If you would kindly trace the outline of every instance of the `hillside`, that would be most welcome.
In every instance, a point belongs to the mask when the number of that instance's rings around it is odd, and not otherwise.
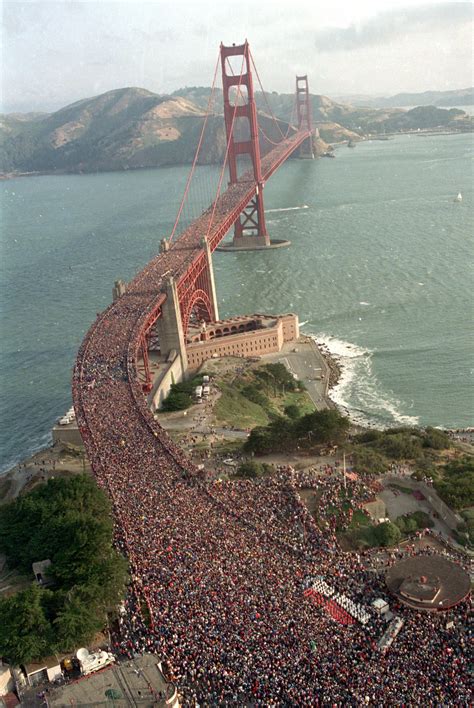
[[[205,87],[181,89],[170,96],[162,96],[140,88],[124,88],[79,101],[51,114],[13,114],[0,116],[0,170],[3,174],[81,172],[120,170],[188,164],[193,160],[206,112],[210,89]],[[315,138],[315,153],[318,157],[328,152],[328,144],[361,139],[368,135],[411,130],[441,128],[455,131],[472,130],[472,119],[458,109],[444,110],[433,107],[421,107],[410,110],[359,108],[336,102],[324,96],[311,95],[314,124],[319,131]],[[269,114],[274,114],[279,121],[281,133],[287,134],[290,123],[294,123],[294,95],[270,93],[267,98],[258,92],[256,99],[259,116],[261,150],[264,155],[280,138],[280,132]],[[209,118],[200,159],[201,164],[212,164],[222,161],[226,145],[221,96],[217,95],[215,103],[217,112]]]
[[[340,97],[340,101],[359,107],[386,108],[391,108],[411,106],[426,106],[447,107],[466,106],[474,104],[474,87],[447,91],[427,91],[419,93],[400,93],[390,97],[377,97],[358,95],[357,94]]]
[[[205,116],[205,108],[183,96],[161,96],[140,88],[127,88],[108,92],[96,97],[79,101],[49,115],[28,114],[23,116],[13,115],[2,116],[0,120],[0,143],[2,155],[0,169],[3,173],[48,172],[84,172],[131,169],[171,165],[188,164],[193,160]],[[203,143],[200,164],[211,164],[222,161],[226,145],[223,115],[212,115],[209,120]],[[265,113],[259,113],[259,124],[262,130],[261,150],[264,155],[279,139],[280,134],[273,121]],[[288,129],[288,124],[280,120],[280,129],[285,134]],[[328,147],[319,141],[318,152],[324,152]]]
[[[314,124],[319,128],[323,139],[330,143],[361,139],[373,134],[380,134],[441,128],[456,131],[472,131],[474,119],[458,109],[445,110],[431,106],[424,106],[407,111],[400,108],[377,108],[365,106],[355,106],[348,103],[337,102],[323,95],[311,95],[311,105]],[[258,91],[255,95],[258,111],[271,112],[278,118],[286,122],[294,122],[294,95],[271,93],[265,96]],[[203,106],[207,104],[210,89],[201,87],[192,87],[177,91],[173,95],[193,100]],[[218,98],[217,103],[221,103]]]

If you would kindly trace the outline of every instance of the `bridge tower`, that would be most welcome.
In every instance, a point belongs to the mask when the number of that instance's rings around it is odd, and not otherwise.
[[[296,99],[298,126],[299,130],[305,129],[312,133],[312,115],[307,75],[302,76],[296,76]],[[299,157],[302,158],[314,159],[312,135],[301,144],[299,151]]]
[[[222,244],[217,247],[219,251],[257,250],[289,246],[291,241],[270,239],[266,227],[263,197],[264,183],[261,163],[258,120],[254,94],[250,52],[248,42],[241,45],[234,45],[227,47],[221,44],[220,50],[224,104],[224,117],[227,141],[227,158],[229,169],[229,186],[235,185],[243,180],[239,172],[239,157],[244,156],[250,159],[255,187],[255,195],[242,211],[234,223],[234,237],[231,243]],[[312,123],[307,76],[297,77],[296,85],[297,91],[298,130],[311,133],[300,149],[300,157],[313,158],[312,141]],[[240,72],[233,72],[230,66],[229,57],[242,56],[242,68]],[[245,172],[249,171],[246,164]]]
[[[263,199],[264,184],[262,178],[257,116],[254,95],[249,46],[247,41],[242,45],[235,45],[227,47],[222,44],[220,48],[224,105],[224,117],[228,147],[229,185],[235,184],[239,181],[238,166],[238,156],[248,155],[252,164],[253,174],[256,185],[256,194],[235,222],[232,249],[250,249],[270,247],[270,240],[266,229]],[[242,56],[242,73],[229,73],[228,57]],[[235,128],[238,123],[242,126],[240,133],[245,137],[237,140],[235,134]],[[240,119],[246,119],[247,125]]]

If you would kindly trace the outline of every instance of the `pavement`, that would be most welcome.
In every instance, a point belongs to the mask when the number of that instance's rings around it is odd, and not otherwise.
[[[434,516],[432,507],[427,500],[419,500],[411,493],[407,493],[385,487],[383,491],[376,494],[385,502],[388,517],[393,521],[398,517],[406,514],[410,514],[419,510],[426,512],[431,518],[434,523],[433,530],[441,534],[442,537],[448,540],[452,543],[452,534],[450,529],[442,520],[439,516]],[[403,486],[403,480],[401,480],[399,485]]]
[[[286,343],[280,352],[266,355],[261,358],[265,363],[270,362],[274,363],[279,362],[283,363],[292,374],[305,385],[308,393],[315,406],[319,410],[332,407],[328,397],[329,368],[324,357],[311,338],[302,337],[295,343]]]

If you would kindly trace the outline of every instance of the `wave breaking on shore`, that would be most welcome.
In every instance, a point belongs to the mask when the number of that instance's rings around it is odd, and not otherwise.
[[[355,424],[365,427],[384,428],[403,425],[414,426],[419,425],[419,417],[403,413],[405,406],[402,401],[398,400],[392,391],[384,391],[373,370],[372,363],[373,351],[367,349],[325,333],[319,333],[310,335],[322,352],[336,363],[339,369],[339,375],[329,390],[328,395],[338,408],[345,412]]]

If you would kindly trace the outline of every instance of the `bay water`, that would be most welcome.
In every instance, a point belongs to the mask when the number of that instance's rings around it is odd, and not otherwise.
[[[355,149],[338,148],[335,159],[288,160],[265,186],[266,219],[271,238],[290,238],[291,248],[266,252],[214,253],[214,264],[221,317],[252,312],[297,312],[304,332],[316,336],[340,361],[344,371],[332,397],[358,422],[379,426],[409,424],[467,427],[474,424],[473,311],[473,159],[471,135],[401,136],[391,140],[359,143]],[[129,279],[158,251],[160,239],[171,231],[189,170],[188,166],[163,169],[86,175],[42,176],[6,180],[0,185],[2,216],[0,263],[1,320],[0,325],[0,470],[6,469],[50,440],[50,428],[71,404],[70,381],[75,354],[95,315],[109,304],[115,278]],[[218,168],[201,167],[198,179],[217,178]],[[463,202],[453,201],[459,191]]]

